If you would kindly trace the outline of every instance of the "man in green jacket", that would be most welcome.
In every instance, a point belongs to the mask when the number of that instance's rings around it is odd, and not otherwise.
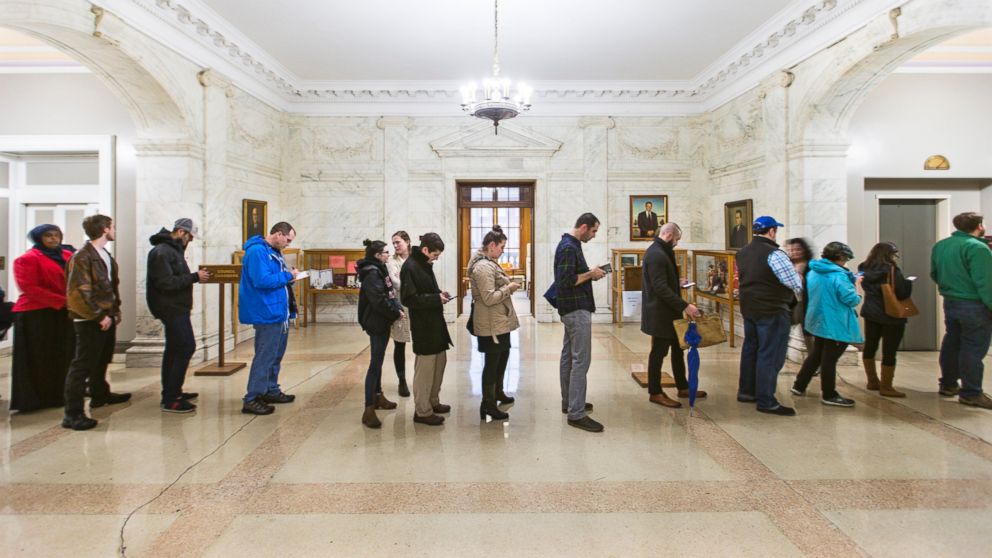
[[[992,340],[992,251],[983,239],[986,231],[981,215],[971,212],[956,215],[953,220],[956,231],[933,247],[931,257],[931,277],[938,284],[943,300],[946,332],[941,346],[939,361],[941,372],[939,393],[944,396],[959,395],[959,403],[992,410],[992,398],[983,393],[983,360],[987,354]]]

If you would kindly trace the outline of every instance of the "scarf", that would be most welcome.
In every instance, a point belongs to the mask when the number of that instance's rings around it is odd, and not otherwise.
[[[29,232],[29,237],[34,244],[34,248],[40,251],[47,257],[56,262],[63,269],[65,269],[66,262],[63,256],[63,248],[61,244],[54,249],[46,247],[42,242],[42,238],[45,233],[52,231],[57,231],[61,234],[61,229],[55,225],[49,224],[43,224],[36,227]]]

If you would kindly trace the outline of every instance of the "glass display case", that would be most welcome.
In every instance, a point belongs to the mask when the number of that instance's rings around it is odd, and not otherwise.
[[[731,347],[735,347],[735,313],[739,292],[739,284],[734,251],[720,250],[698,250],[692,252],[692,261],[693,279],[696,283],[693,289],[692,299],[694,304],[701,298],[714,304],[717,312],[721,312],[721,306],[726,305],[728,309],[729,321],[728,341]]]
[[[646,249],[642,248],[611,249],[611,262],[614,272],[611,276],[611,305],[613,317],[613,322],[623,326],[623,292],[628,291],[641,292],[642,262]],[[675,249],[675,255],[680,277],[680,282],[684,283],[690,275],[688,266],[689,254],[687,250]],[[682,292],[684,299],[687,291],[683,289]]]

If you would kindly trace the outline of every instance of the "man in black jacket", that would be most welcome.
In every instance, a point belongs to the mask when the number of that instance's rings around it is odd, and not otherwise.
[[[680,276],[675,257],[674,250],[683,234],[678,225],[670,222],[662,226],[658,235],[645,253],[642,266],[642,310],[641,331],[652,337],[652,346],[648,364],[649,401],[663,406],[675,408],[681,407],[681,403],[668,397],[663,391],[661,385],[661,369],[664,358],[671,348],[673,374],[675,379],[679,397],[688,397],[689,389],[683,352],[673,324],[684,313],[693,318],[698,317],[701,313],[696,307],[682,299],[680,292]],[[705,392],[698,391],[697,398],[707,397]]]
[[[190,402],[196,399],[198,394],[181,392],[188,366],[196,347],[190,316],[193,300],[193,284],[209,279],[209,273],[205,270],[191,273],[184,256],[185,249],[197,233],[197,229],[190,218],[181,218],[176,221],[171,232],[163,228],[149,239],[153,247],[148,256],[147,269],[146,296],[149,309],[155,317],[163,322],[165,334],[165,346],[161,368],[162,393],[161,407],[164,412],[185,413],[194,411],[196,407]]]

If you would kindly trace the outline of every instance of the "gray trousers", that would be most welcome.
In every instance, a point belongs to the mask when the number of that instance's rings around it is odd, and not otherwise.
[[[591,360],[591,312],[583,310],[575,310],[561,317],[564,328],[564,339],[560,362],[560,376],[562,400],[562,406],[568,408],[568,420],[579,420],[586,416],[585,407],[586,402],[587,376]]]
[[[414,398],[416,415],[422,417],[433,415],[433,407],[440,404],[439,396],[447,359],[445,351],[432,355],[416,355],[415,362],[415,370],[412,390]]]

